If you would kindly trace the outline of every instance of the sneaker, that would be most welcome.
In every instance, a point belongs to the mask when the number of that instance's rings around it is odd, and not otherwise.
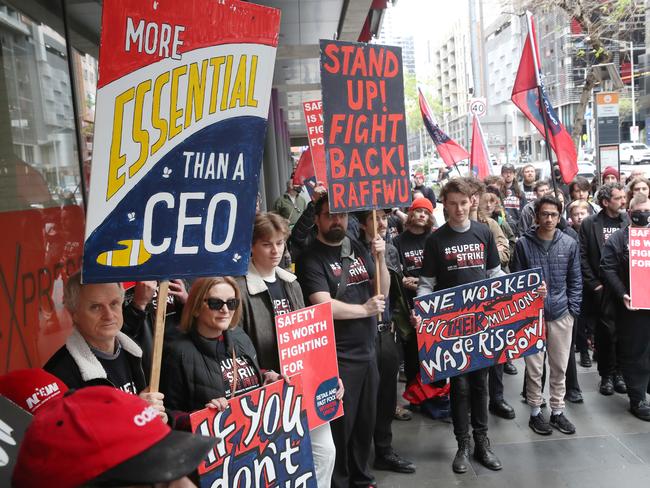
[[[580,365],[583,367],[587,368],[591,368],[592,366],[592,361],[588,351],[581,351],[580,354]]]
[[[568,435],[574,434],[576,430],[574,425],[569,421],[563,413],[560,413],[555,415],[551,415],[549,424],[561,432]]]
[[[536,433],[540,435],[552,435],[552,428],[546,420],[541,412],[535,416],[531,415],[529,421],[529,427]]]
[[[567,391],[565,395],[565,400],[572,403],[583,403],[584,401],[583,397],[580,390],[573,389],[571,390],[567,390]]]
[[[633,415],[642,420],[646,421],[650,421],[650,406],[646,401],[642,401],[634,405],[630,404],[630,410]]]

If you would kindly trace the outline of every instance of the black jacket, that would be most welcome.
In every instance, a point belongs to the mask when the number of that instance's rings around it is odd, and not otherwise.
[[[602,249],[604,243],[602,238],[605,215],[604,209],[597,214],[586,218],[582,223],[580,229],[580,245],[581,267],[584,285],[587,290],[593,294],[595,288],[602,284],[599,270],[601,261]],[[628,215],[622,214],[622,228],[628,227],[629,223]]]
[[[614,233],[608,240],[603,247],[600,265],[600,277],[616,298],[619,306],[623,304],[623,295],[629,294],[630,281],[629,268],[629,228],[626,227]]]
[[[217,357],[215,342],[202,338],[194,329],[182,336],[176,341],[168,345],[163,356],[160,390],[165,396],[165,406],[171,410],[176,423],[185,414],[204,408],[206,403],[213,399],[225,396],[225,388],[220,363]],[[235,327],[224,332],[224,339],[227,350],[231,356],[233,348],[236,356],[247,356],[255,368],[261,385],[262,378],[253,344],[249,338],[241,328]]]
[[[94,385],[105,385],[117,387],[107,375],[103,367],[79,332],[74,328],[72,333],[68,338],[65,345],[60,348],[47,362],[43,368],[63,381],[69,389],[74,389]],[[147,385],[142,365],[142,351],[134,342],[123,333],[119,333],[117,338],[122,348],[122,354],[126,354],[137,393],[141,392]]]

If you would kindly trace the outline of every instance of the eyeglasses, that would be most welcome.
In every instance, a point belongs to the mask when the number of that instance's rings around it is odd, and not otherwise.
[[[543,218],[547,218],[549,217],[554,218],[558,218],[559,217],[559,213],[555,212],[540,212],[540,216]]]
[[[209,298],[204,300],[207,304],[209,309],[215,311],[222,310],[223,306],[226,305],[229,311],[235,311],[238,307],[240,303],[240,299],[236,298],[231,298],[224,301],[224,300],[217,298]]]

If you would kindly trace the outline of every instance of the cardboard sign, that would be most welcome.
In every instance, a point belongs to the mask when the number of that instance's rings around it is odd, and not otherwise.
[[[514,359],[544,351],[546,337],[543,298],[536,292],[542,281],[541,269],[537,268],[439,291],[415,299],[415,311],[423,320],[417,331],[421,377],[424,383],[428,383],[492,366]]]
[[[310,430],[343,415],[343,404],[335,398],[338,387],[338,366],[331,303],[327,302],[275,317],[281,372],[287,375],[301,373]]]
[[[635,308],[644,309],[650,309],[650,289],[647,284],[650,280],[650,229],[645,227],[640,228],[629,226],[629,256],[630,288],[631,306]]]
[[[303,106],[307,129],[307,133],[315,176],[316,174],[317,181],[327,185],[327,171],[325,157],[324,134],[322,103],[321,99],[313,101],[304,102]]]
[[[276,487],[299,488],[317,488],[307,418],[300,374],[291,378],[291,384],[279,381],[230,400],[228,409],[220,413],[213,409],[206,409],[190,414],[192,432],[203,435],[217,437],[219,441],[198,468],[202,488]]]
[[[401,51],[399,47],[321,40],[321,80],[323,101],[327,171],[330,211],[339,212],[409,206],[411,202],[407,140],[404,107],[403,73]]]
[[[7,487],[11,486],[11,479],[13,471],[18,455],[20,444],[28,427],[32,420],[32,416],[5,397],[0,395],[0,486]]]
[[[257,190],[264,143],[280,17],[279,10],[233,0],[189,0],[182,2],[144,2],[140,0],[106,0],[103,10],[94,148],[83,265],[83,282],[168,279],[178,277],[246,274],[248,264]]]

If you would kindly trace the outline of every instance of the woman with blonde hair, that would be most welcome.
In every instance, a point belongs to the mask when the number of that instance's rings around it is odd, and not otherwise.
[[[165,396],[165,406],[172,411],[176,428],[189,430],[189,413],[208,407],[222,411],[226,408],[228,399],[279,379],[280,375],[273,371],[260,370],[255,349],[250,339],[238,325],[242,312],[240,289],[232,277],[197,278],[192,287],[182,313],[180,327],[184,334],[176,341],[169,344],[163,356],[161,375],[161,391]]]
[[[628,205],[629,205],[633,197],[639,193],[649,196],[650,192],[650,180],[644,177],[636,177],[629,182],[627,186],[627,200]]]
[[[275,322],[275,317],[305,307],[302,290],[295,275],[280,266],[289,232],[288,221],[281,216],[272,212],[258,214],[254,221],[250,263],[247,275],[236,278],[242,294],[242,316],[240,322],[241,326],[250,337],[259,355],[259,365],[270,370],[280,370]],[[336,452],[329,424],[327,423],[314,429],[310,432],[318,488],[330,487]],[[344,392],[342,384],[339,378],[339,389],[335,397],[341,402]]]

